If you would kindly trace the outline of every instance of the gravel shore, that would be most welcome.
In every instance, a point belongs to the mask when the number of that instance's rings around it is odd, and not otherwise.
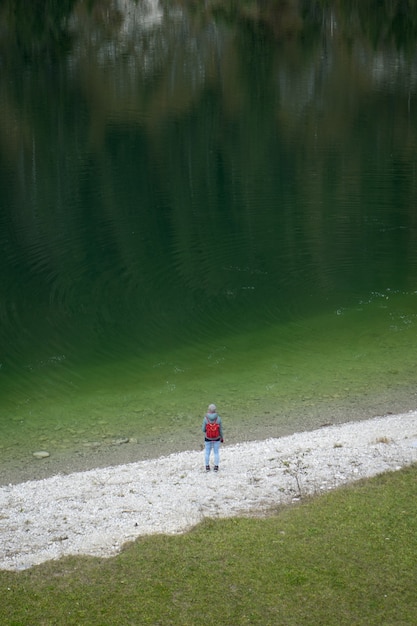
[[[279,438],[222,446],[220,472],[205,472],[203,453],[195,451],[182,452],[154,459],[58,476],[0,487],[0,529],[2,541],[0,547],[0,569],[22,570],[52,559],[58,559],[66,555],[87,555],[109,557],[117,553],[126,542],[148,534],[184,532],[205,518],[226,517],[249,514],[292,502],[306,495],[324,492],[355,480],[398,469],[417,462],[417,411],[341,424]]]

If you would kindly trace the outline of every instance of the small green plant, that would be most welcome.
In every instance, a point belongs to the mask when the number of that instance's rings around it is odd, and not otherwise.
[[[298,457],[289,461],[283,461],[283,464],[285,467],[284,473],[288,474],[293,477],[296,483],[297,487],[297,496],[295,497],[301,498],[303,494],[302,493],[302,485],[301,476],[305,476],[308,466],[304,464],[303,459]]]

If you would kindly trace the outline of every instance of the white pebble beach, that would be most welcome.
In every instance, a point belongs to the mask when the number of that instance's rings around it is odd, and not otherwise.
[[[85,555],[110,557],[118,553],[124,544],[141,536],[159,533],[174,534],[186,531],[206,518],[218,518],[256,514],[296,501],[307,495],[323,493],[348,483],[389,471],[394,471],[417,462],[417,411],[329,426],[280,438],[221,446],[220,472],[205,472],[203,451],[182,452],[155,459],[80,472],[0,487],[0,569],[17,571],[69,555]]]

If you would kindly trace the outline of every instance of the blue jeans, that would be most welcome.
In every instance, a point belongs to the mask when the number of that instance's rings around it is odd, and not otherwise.
[[[219,461],[220,441],[205,441],[205,464],[207,467],[210,463],[210,457],[211,451],[213,448],[214,456],[214,463],[217,467],[219,465]]]

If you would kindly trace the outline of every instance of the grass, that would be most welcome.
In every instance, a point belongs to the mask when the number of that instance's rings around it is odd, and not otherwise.
[[[0,625],[101,625],[222,625],[303,626],[330,625],[404,626],[416,624],[417,610],[417,465],[397,472],[389,473],[271,513],[268,517],[219,520],[207,520],[185,535],[146,537],[126,546],[122,553],[112,559],[67,558],[20,572],[0,572],[2,599],[0,606]]]

